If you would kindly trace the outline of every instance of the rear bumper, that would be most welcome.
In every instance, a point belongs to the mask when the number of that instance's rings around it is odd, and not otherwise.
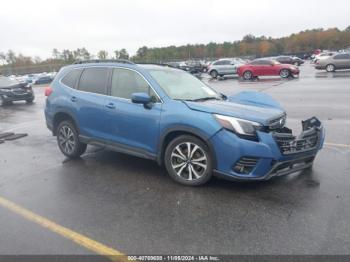
[[[211,142],[214,146],[217,164],[214,174],[221,177],[232,180],[241,180],[245,181],[258,180],[267,180],[273,177],[285,175],[301,171],[310,167],[316,156],[318,151],[322,148],[325,135],[324,129],[322,125],[318,126],[308,125],[305,129],[295,140],[290,140],[283,143],[288,143],[289,150],[285,150],[286,144],[277,143],[273,133],[258,132],[259,141],[258,142],[241,139],[231,132],[224,130],[219,131],[215,136],[211,138]],[[317,141],[310,148],[306,137],[309,137],[312,131],[317,139]],[[246,172],[241,172],[242,163],[246,163],[250,169]],[[303,121],[303,126],[308,121],[310,120]]]

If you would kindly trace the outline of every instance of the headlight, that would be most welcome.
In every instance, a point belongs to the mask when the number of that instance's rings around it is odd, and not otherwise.
[[[242,136],[248,138],[255,138],[256,136],[256,130],[260,130],[264,127],[259,123],[247,120],[237,118],[226,116],[214,114],[215,119],[219,122],[222,127],[235,133],[240,136]]]

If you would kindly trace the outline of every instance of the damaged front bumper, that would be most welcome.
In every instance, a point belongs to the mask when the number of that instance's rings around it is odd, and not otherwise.
[[[220,131],[212,140],[216,144],[221,144],[224,154],[222,150],[216,151],[217,167],[214,174],[225,178],[237,180],[266,180],[276,176],[280,176],[301,171],[311,167],[318,151],[322,148],[325,136],[325,132],[321,122],[315,116],[302,122],[302,131],[300,135],[294,136],[291,130],[286,127],[268,132],[258,132],[259,141],[257,142],[241,139],[225,130]]]

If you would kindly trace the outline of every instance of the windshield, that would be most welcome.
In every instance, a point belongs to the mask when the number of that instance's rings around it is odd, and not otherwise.
[[[149,72],[152,76],[163,89],[169,97],[173,99],[182,100],[190,100],[213,99],[221,99],[218,93],[217,94],[214,90],[207,86],[201,81],[188,73],[181,70],[155,70],[149,70]]]

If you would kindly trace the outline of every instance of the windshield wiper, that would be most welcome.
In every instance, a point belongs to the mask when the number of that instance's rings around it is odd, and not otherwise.
[[[191,100],[188,101],[193,101],[197,102],[201,101],[214,100],[223,100],[221,98],[217,97],[204,97],[200,98]]]

